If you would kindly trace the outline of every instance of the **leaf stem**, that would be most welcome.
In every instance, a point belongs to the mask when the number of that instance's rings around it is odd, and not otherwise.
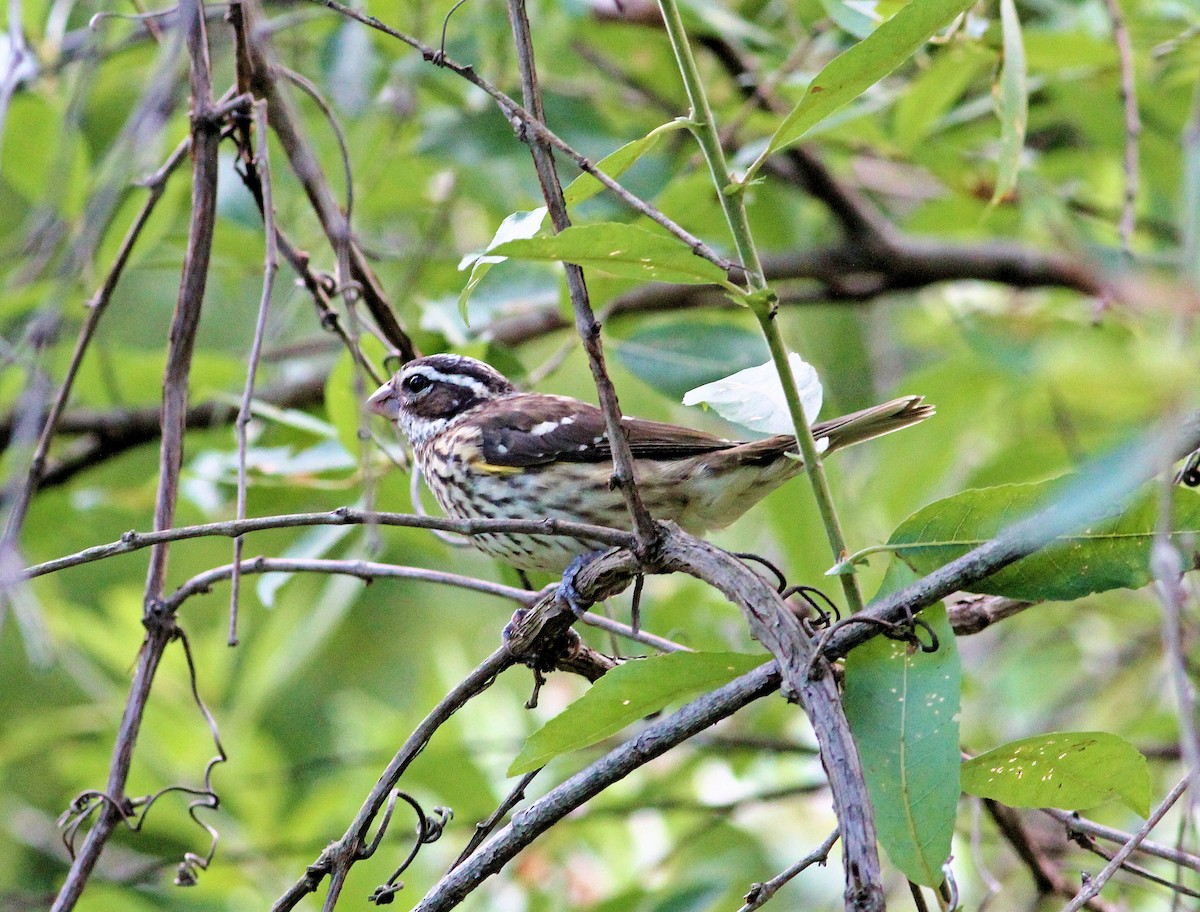
[[[765,337],[784,390],[799,446],[822,520],[836,561],[842,561],[847,553],[845,540],[808,420],[804,413],[784,342],[776,320],[777,300],[769,294],[761,263],[749,225],[744,198],[744,184],[732,183],[718,132],[696,63],[691,51],[676,0],[659,0],[659,5],[690,104],[690,126],[709,168],[741,262],[746,272],[745,282],[750,295],[741,299],[753,310]],[[840,578],[849,609],[852,613],[861,610],[863,603],[856,576],[842,574]]]

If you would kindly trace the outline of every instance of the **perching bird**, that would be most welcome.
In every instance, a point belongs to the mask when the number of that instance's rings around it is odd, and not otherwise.
[[[443,510],[452,518],[555,519],[621,528],[629,524],[623,496],[609,484],[614,469],[602,410],[570,397],[522,392],[491,366],[469,357],[443,353],[411,361],[367,400],[369,409],[397,423],[413,445],[416,463]],[[669,424],[626,417],[622,420],[634,461],[637,487],[652,517],[671,520],[693,535],[727,526],[780,484],[803,471],[794,436],[780,435],[749,442],[726,440],[705,432]],[[491,533],[471,536],[472,543],[486,553],[521,570],[540,570],[561,574],[576,557],[599,546],[565,537],[530,534]],[[812,426],[814,437],[827,439],[829,452],[918,423],[934,413],[918,396],[908,396]]]

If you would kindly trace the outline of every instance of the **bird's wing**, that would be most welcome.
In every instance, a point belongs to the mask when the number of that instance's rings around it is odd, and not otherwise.
[[[485,462],[492,466],[522,468],[557,462],[603,462],[612,458],[603,414],[600,409],[571,398],[536,394],[520,394],[489,403],[473,416],[481,432],[480,449]],[[622,421],[634,458],[678,459],[730,448],[736,444],[707,433],[663,423],[625,417]]]

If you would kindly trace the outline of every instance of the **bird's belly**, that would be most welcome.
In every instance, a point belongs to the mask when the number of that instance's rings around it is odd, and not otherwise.
[[[612,464],[563,462],[523,470],[493,471],[460,461],[448,473],[424,472],[427,483],[447,516],[464,519],[558,520],[627,529],[631,526],[622,493],[609,486]],[[650,514],[656,519],[672,520],[696,536],[728,525],[799,469],[785,460],[773,466],[726,466],[714,473],[702,458],[677,461],[640,461],[638,489]],[[476,548],[518,569],[561,573],[577,555],[604,547],[602,543],[561,536],[515,533],[487,533],[470,537]]]
[[[558,464],[543,468],[495,473],[461,463],[450,475],[425,472],[426,481],[442,509],[452,518],[471,519],[557,520],[618,528],[629,527],[624,503],[619,493],[608,488],[609,472],[590,464]],[[605,547],[603,543],[556,535],[496,532],[471,536],[471,543],[484,553],[517,568],[561,574],[576,556]]]

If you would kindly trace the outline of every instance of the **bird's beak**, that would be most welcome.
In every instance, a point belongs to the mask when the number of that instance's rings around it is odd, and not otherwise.
[[[366,405],[369,410],[390,420],[394,421],[398,418],[399,408],[399,397],[391,380],[382,386],[368,398]]]

